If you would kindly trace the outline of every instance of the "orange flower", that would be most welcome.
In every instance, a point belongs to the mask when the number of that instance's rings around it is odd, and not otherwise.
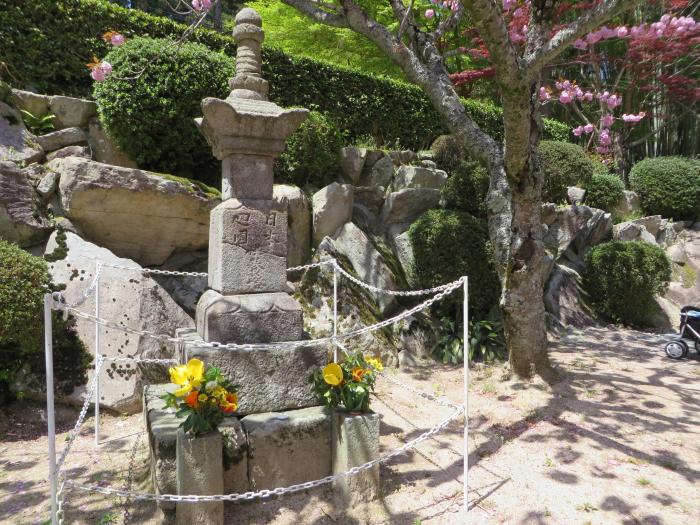
[[[238,399],[236,394],[234,393],[228,393],[226,396],[226,401],[227,401],[232,404],[237,404]]]
[[[357,367],[352,370],[352,377],[354,381],[359,382],[362,380],[362,376],[364,375],[365,371],[363,368]]]
[[[198,404],[198,400],[199,392],[196,390],[194,390],[189,393],[185,399],[185,403],[192,408],[197,408]]]

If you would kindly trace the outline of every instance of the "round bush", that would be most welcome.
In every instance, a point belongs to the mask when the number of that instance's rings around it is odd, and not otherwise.
[[[500,287],[493,261],[486,222],[465,213],[450,210],[434,209],[422,214],[409,228],[409,238],[414,252],[414,273],[422,287],[431,287],[453,281],[464,275],[468,275],[470,284],[470,313],[477,318],[484,318],[492,307],[498,303]],[[462,297],[453,294],[445,300],[445,312],[453,313],[461,305]]]
[[[13,244],[0,240],[0,328],[0,404],[7,403],[19,393],[29,390],[42,390],[45,378],[43,341],[44,335],[43,310],[43,297],[46,289],[53,289],[46,262],[42,259],[31,255]],[[71,393],[73,387],[87,382],[86,369],[90,362],[90,356],[72,328],[72,320],[64,321],[62,316],[55,311],[53,316],[54,368],[57,390],[63,394]]]
[[[285,145],[285,149],[278,159],[275,166],[275,175],[277,180],[302,186],[310,185],[319,187],[324,186],[336,178],[340,164],[340,151],[343,145],[343,135],[335,122],[324,114],[317,112],[311,112],[308,119],[290,136]]]
[[[465,159],[467,155],[464,147],[454,135],[441,135],[435,139],[431,146],[431,150],[433,153],[433,159],[440,168],[448,172],[451,172],[459,167],[460,163]]]
[[[94,95],[99,107],[100,116],[107,132],[123,150],[143,168],[195,178],[207,182],[214,182],[219,180],[219,167],[204,137],[198,130],[193,119],[202,116],[201,103],[205,97],[225,98],[229,92],[228,79],[233,75],[234,61],[228,57],[195,43],[184,43],[178,47],[169,41],[138,37],[129,40],[122,46],[112,49],[104,59],[113,65],[113,74],[102,82],[95,82]]]
[[[639,241],[631,242],[613,241],[598,245],[589,252],[586,259],[586,269],[584,275],[584,284],[597,310],[603,315],[613,321],[636,325],[644,325],[655,311],[656,305],[654,296],[663,293],[671,277],[671,265],[662,248],[651,244]]]
[[[599,174],[594,174],[586,187],[585,200],[585,204],[591,207],[601,209],[607,211],[612,211],[621,201],[624,197],[624,184],[617,175]]]
[[[646,158],[634,165],[630,172],[629,179],[632,190],[639,194],[642,208],[647,215],[659,215],[676,220],[694,220],[700,217],[700,160],[680,157]]]
[[[542,198],[544,202],[565,203],[567,194],[567,187],[577,185],[583,187],[587,186],[592,176],[596,171],[596,165],[581,147],[573,143],[554,141],[540,141],[538,152],[543,179]]]
[[[445,202],[445,206],[450,209],[466,212],[476,217],[486,218],[486,201],[489,185],[489,176],[486,168],[477,162],[465,161],[451,174],[442,189],[442,196]]]

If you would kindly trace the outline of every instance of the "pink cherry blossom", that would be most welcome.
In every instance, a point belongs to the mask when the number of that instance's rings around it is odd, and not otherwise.
[[[611,143],[611,138],[609,132],[606,130],[604,130],[600,133],[599,138],[599,144],[602,146],[609,146]]]
[[[602,117],[601,121],[601,125],[604,127],[608,128],[612,126],[614,122],[614,118],[611,114],[607,114]]]
[[[431,19],[435,16],[435,12],[433,9],[429,9],[425,11],[425,16],[427,19]]]
[[[587,101],[589,102],[593,100],[594,96],[592,92],[588,91],[586,91],[583,96],[583,100]]]
[[[124,44],[125,42],[125,38],[122,34],[116,33],[111,36],[111,37],[110,41],[113,46],[118,47]]]
[[[560,93],[559,97],[559,101],[563,104],[567,104],[573,101],[574,97],[572,93],[566,90],[565,90]]]
[[[578,126],[572,130],[574,135],[579,138],[582,134],[584,130],[583,126]]]
[[[539,97],[540,101],[547,101],[551,99],[551,97],[549,91],[544,87],[540,87],[539,93]]]
[[[104,81],[112,72],[112,66],[109,62],[103,61],[91,69],[91,77],[96,81]]]
[[[583,50],[587,49],[588,45],[588,44],[585,40],[581,39],[578,39],[573,42],[572,46],[577,49],[582,50]]]
[[[192,0],[191,4],[193,9],[198,12],[204,11],[208,11],[211,7],[212,5],[212,1],[210,0]]]
[[[633,114],[623,114],[622,116],[622,120],[627,123],[636,123],[640,121],[644,118],[645,114],[645,112],[641,112],[637,115]]]
[[[583,127],[584,132],[587,134],[589,134],[593,132],[595,128],[594,128],[593,124],[592,124],[589,123],[584,126]]]
[[[616,31],[619,38],[623,38],[627,36],[628,35],[628,31],[627,27],[623,26],[619,26]]]

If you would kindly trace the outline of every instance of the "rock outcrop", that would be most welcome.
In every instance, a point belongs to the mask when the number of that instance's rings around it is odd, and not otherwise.
[[[0,238],[14,242],[23,247],[33,246],[46,238],[50,232],[51,226],[49,221],[43,215],[39,209],[29,177],[12,162],[0,161]]]
[[[345,184],[332,183],[315,193],[312,198],[313,214],[313,239],[314,245],[318,245],[326,236],[334,234],[342,225],[351,220],[353,211],[353,186]]]
[[[36,137],[26,129],[20,112],[4,103],[0,101],[0,161],[10,161],[27,165],[42,160],[44,156],[44,149],[36,142]]]

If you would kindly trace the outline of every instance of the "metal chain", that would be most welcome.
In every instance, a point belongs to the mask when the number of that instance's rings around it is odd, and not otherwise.
[[[423,392],[409,385],[403,383],[385,373],[383,373],[378,376],[406,390],[426,399],[447,407],[454,408],[461,408],[461,406],[441,396],[437,396]]]
[[[65,500],[65,481],[63,481],[60,486],[56,494],[57,509],[56,514],[58,525],[63,525],[64,514],[64,510],[63,508]]]
[[[177,271],[153,269],[148,268],[124,266],[115,264],[103,263],[106,267],[126,270],[148,274],[175,276],[206,277],[208,274],[205,272],[193,272]]]
[[[76,308],[84,304],[89,297],[93,294],[97,286],[98,281],[99,281],[103,265],[101,262],[97,261],[95,274],[91,283],[84,291],[82,297],[74,303],[70,304],[65,305],[72,308]]]
[[[389,460],[408,451],[427,439],[443,430],[454,420],[463,415],[463,407],[460,406],[452,415],[416,438],[406,443],[390,453],[343,472],[316,480],[284,487],[272,489],[266,489],[256,492],[250,492],[221,495],[184,495],[139,493],[107,487],[81,484],[70,480],[64,482],[69,486],[79,490],[123,497],[129,497],[134,500],[149,501],[196,502],[230,501],[234,502],[244,500],[248,501],[258,498],[266,498],[272,496],[277,496],[309,489],[357,474]]]
[[[66,459],[75,440],[78,435],[79,431],[83,424],[91,401],[93,397],[103,362],[103,357],[98,354],[95,372],[86,395],[85,400],[74,427],[70,432],[67,438],[67,443],[58,460],[56,468],[57,475],[61,475],[61,468]]]
[[[127,357],[107,356],[102,356],[105,361],[121,362],[138,363],[176,363],[179,361],[177,359],[171,358],[160,359],[156,358]]]

